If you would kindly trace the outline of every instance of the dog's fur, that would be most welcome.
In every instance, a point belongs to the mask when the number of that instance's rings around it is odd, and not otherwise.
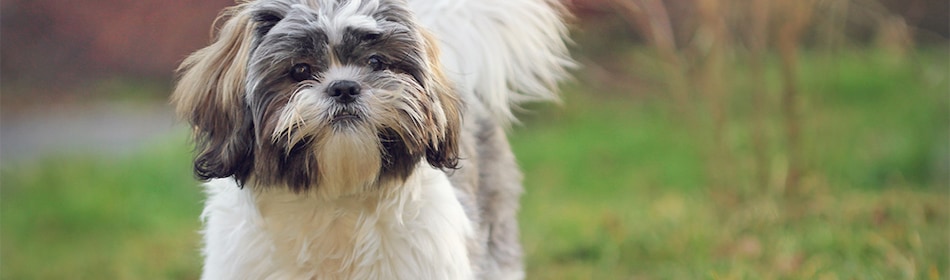
[[[197,152],[194,168],[198,178],[208,180],[205,220],[204,279],[523,279],[516,216],[522,181],[505,135],[505,127],[513,118],[511,109],[521,102],[557,99],[553,89],[571,63],[564,44],[563,8],[552,0],[285,0],[260,0],[240,3],[222,13],[223,24],[212,44],[188,57],[179,68],[180,77],[172,99],[180,116],[193,125]]]

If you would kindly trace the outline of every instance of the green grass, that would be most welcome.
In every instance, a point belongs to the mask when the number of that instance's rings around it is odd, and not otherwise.
[[[0,212],[2,243],[0,250],[0,279],[134,279],[153,278],[180,279],[197,278],[200,265],[198,230],[202,196],[196,182],[190,177],[189,152],[185,144],[185,136],[181,135],[175,140],[134,156],[107,159],[79,155],[56,157],[23,166],[6,166],[0,173]]]
[[[656,92],[629,94],[621,88],[594,87],[580,74],[578,82],[565,86],[565,106],[541,106],[524,117],[525,125],[513,128],[510,139],[525,173],[525,192],[520,218],[529,279],[950,279],[950,193],[947,188],[948,136],[948,54],[944,51],[926,52],[898,60],[879,52],[855,50],[829,58],[826,54],[803,54],[802,75],[805,173],[802,198],[788,199],[779,196],[785,156],[782,146],[780,117],[776,111],[767,119],[773,182],[768,186],[755,186],[749,135],[750,119],[743,82],[737,80],[725,138],[729,161],[710,161],[708,128],[688,126],[669,100]],[[39,162],[0,169],[0,279],[195,279],[200,274],[198,219],[203,195],[191,175],[189,149],[184,135],[173,135],[165,143],[127,157],[58,156]],[[778,90],[774,64],[768,73],[770,89]],[[725,178],[725,185],[709,184],[713,175]],[[741,79],[747,72],[737,67],[735,76]]]
[[[946,278],[948,258],[948,198],[946,189],[897,183],[869,188],[854,184],[833,185],[813,173],[806,187],[813,189],[805,201],[792,202],[767,194],[738,199],[726,197],[736,190],[709,189],[705,186],[702,153],[695,148],[701,145],[682,128],[651,111],[652,104],[627,104],[627,112],[585,109],[580,112],[568,112],[552,123],[527,128],[513,136],[513,143],[526,173],[527,192],[523,200],[521,222],[529,272],[535,279],[790,279],[914,279],[933,279],[933,272]],[[833,143],[843,148],[848,143]]]
[[[805,54],[801,62],[802,113],[805,168],[804,197],[789,200],[780,196],[785,155],[777,103],[779,90],[777,66],[770,67],[768,87],[775,94],[769,97],[774,110],[767,121],[773,181],[770,186],[755,186],[753,173],[747,86],[737,80],[725,133],[729,160],[709,159],[709,128],[692,128],[667,99],[650,96],[632,99],[622,89],[590,92],[590,85],[568,87],[564,107],[544,107],[512,135],[512,143],[527,176],[521,219],[529,275],[538,279],[947,279],[950,247],[950,197],[947,192],[948,158],[948,56],[942,49],[902,59],[874,51],[856,51],[840,54]],[[720,187],[708,184],[712,172],[725,172],[726,183]],[[737,67],[734,76],[741,80],[748,71]]]

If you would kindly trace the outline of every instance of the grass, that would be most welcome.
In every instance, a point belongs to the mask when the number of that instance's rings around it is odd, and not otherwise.
[[[149,278],[182,279],[197,278],[200,265],[198,230],[202,195],[191,177],[188,163],[190,156],[182,134],[181,140],[158,145],[151,151],[121,159],[106,159],[76,155],[53,158],[26,166],[6,166],[0,173],[0,194],[2,201],[0,212],[2,243],[0,250],[0,279],[136,279]]]
[[[948,134],[948,53],[923,51],[900,60],[872,50],[835,54],[833,61],[823,54],[804,54],[802,61],[803,114],[806,169],[803,198],[789,199],[780,196],[780,183],[758,187],[753,183],[748,106],[744,104],[742,82],[738,80],[726,130],[729,162],[713,161],[712,167],[723,166],[727,184],[714,187],[708,183],[718,168],[710,168],[707,131],[687,125],[668,99],[656,93],[630,94],[623,88],[595,87],[581,74],[578,82],[565,87],[565,106],[542,106],[524,117],[526,125],[514,128],[510,138],[527,178],[520,219],[529,279],[950,279],[950,193],[947,188]],[[202,195],[191,175],[189,149],[184,135],[176,135],[147,151],[119,159],[90,156],[55,156],[42,162],[0,169],[0,278],[7,279],[196,279],[200,273],[198,222]],[[781,183],[783,159],[778,113],[768,119],[772,175]],[[776,73],[769,72],[769,87],[777,88]],[[738,67],[736,77],[743,78],[743,70]]]
[[[538,279],[948,279],[950,241],[947,179],[948,73],[946,52],[923,52],[900,63],[887,53],[860,51],[837,55],[831,61],[821,54],[808,54],[802,58],[806,176],[804,197],[791,199],[780,196],[783,155],[778,113],[770,115],[769,138],[774,142],[770,148],[775,181],[771,186],[754,186],[748,109],[739,80],[726,130],[726,144],[731,161],[708,157],[708,130],[691,128],[666,99],[647,97],[629,101],[623,92],[587,93],[569,87],[565,108],[544,108],[511,138],[527,177],[521,220],[529,274]],[[707,185],[712,172],[728,172],[725,186]],[[777,93],[777,79],[768,84]],[[738,68],[735,76],[742,78],[744,69]],[[714,168],[706,169],[707,161],[712,161]]]

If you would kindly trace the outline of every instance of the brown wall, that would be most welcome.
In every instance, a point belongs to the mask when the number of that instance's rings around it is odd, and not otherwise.
[[[217,13],[224,7],[232,4],[233,0],[187,1],[145,0],[4,0],[0,5],[0,60],[3,82],[24,84],[76,83],[85,79],[96,79],[104,76],[123,75],[153,77],[170,77],[174,67],[189,53],[209,42],[210,27]]]

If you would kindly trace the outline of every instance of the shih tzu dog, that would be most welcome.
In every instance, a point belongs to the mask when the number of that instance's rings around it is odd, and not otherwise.
[[[522,102],[556,99],[555,86],[572,63],[566,52],[563,5],[549,0],[260,0],[241,2],[222,13],[223,22],[212,44],[187,57],[179,68],[179,80],[171,99],[181,117],[192,124],[196,145],[194,172],[206,182],[208,197],[202,217],[204,224],[204,279],[519,279],[524,277],[516,214],[522,189],[520,175],[504,131],[513,118],[512,109]]]

